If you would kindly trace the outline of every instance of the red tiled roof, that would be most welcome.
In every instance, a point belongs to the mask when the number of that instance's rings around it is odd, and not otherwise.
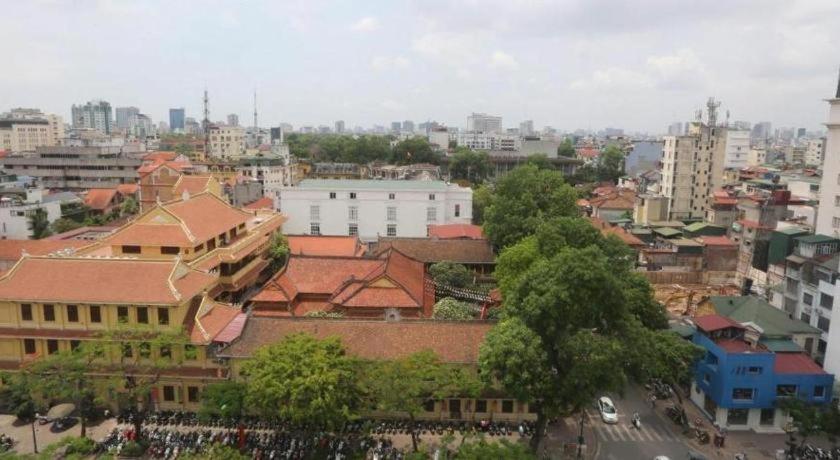
[[[745,219],[741,219],[736,222],[742,225],[742,226],[746,228],[761,229],[768,229],[772,230],[772,228],[767,226],[763,226],[757,221]]]
[[[715,314],[703,316],[693,318],[693,320],[697,327],[707,332],[733,327],[744,329],[739,323],[727,317]]]
[[[250,210],[267,209],[274,209],[274,200],[270,197],[262,197],[262,198],[247,204],[242,208]]]
[[[774,372],[780,374],[826,374],[826,372],[809,357],[804,353],[777,353],[773,356],[775,357]]]
[[[238,315],[242,314],[241,309],[228,305],[215,302],[205,298],[205,302],[209,302],[210,306],[209,311],[205,311],[197,318],[197,324],[194,324],[190,332],[192,342],[205,344],[214,341],[221,332],[226,329],[229,324],[236,319]]]
[[[117,192],[123,195],[136,195],[139,190],[139,184],[133,183],[129,184],[120,184],[116,186]]]
[[[113,204],[112,203],[117,195],[117,188],[95,188],[89,190],[85,196],[84,201],[85,205],[92,209],[101,211],[106,209]]]
[[[737,246],[737,243],[725,236],[701,236],[697,238],[697,239],[707,246]]]
[[[629,246],[634,247],[643,247],[647,245],[644,242],[634,235],[633,235],[622,228],[617,226],[612,226],[597,217],[589,217],[588,219],[591,224],[600,231],[605,236],[612,235],[616,236]]]
[[[302,318],[251,317],[247,322],[241,338],[226,349],[220,352],[220,356],[249,357],[260,347],[281,341],[286,336],[297,333],[306,333],[318,338],[339,337],[348,353],[359,358],[371,360],[389,360],[402,358],[423,350],[430,350],[436,353],[444,363],[473,364],[477,362],[479,349],[487,333],[494,324],[489,322],[463,322],[408,320],[395,322]]]
[[[309,236],[301,235],[287,237],[289,243],[290,253],[296,255],[321,256],[348,257],[355,257],[360,256],[364,253],[364,249],[356,236]]]
[[[186,191],[191,197],[209,189],[210,181],[215,180],[212,176],[206,175],[181,175],[178,179],[173,187],[173,197],[181,198]]]
[[[83,247],[92,244],[88,241],[76,240],[50,240],[46,239],[38,240],[23,240],[5,239],[0,241],[0,260],[9,261],[16,261],[20,259],[24,251],[30,255],[36,256],[45,255],[66,249],[74,249]]]
[[[484,235],[480,226],[467,224],[444,224],[442,225],[429,225],[428,228],[429,237],[443,239],[484,239]]]
[[[394,238],[380,237],[378,243],[372,246],[371,252],[376,255],[384,254],[393,248],[414,259],[429,263],[448,261],[465,264],[495,264],[495,255],[489,241],[485,239],[449,239],[409,238]]]
[[[179,304],[211,286],[216,280],[215,276],[194,270],[175,260],[148,260],[124,259],[33,257],[29,256],[22,259],[0,279],[0,299],[18,301],[70,303],[127,304]],[[143,289],[138,288],[140,281]]]
[[[629,190],[618,190],[608,194],[591,198],[589,201],[591,206],[595,209],[618,209],[631,210],[635,207],[636,194]]]
[[[157,151],[149,153],[142,158],[143,161],[148,162],[169,161],[173,161],[180,155],[176,152],[172,151]]]

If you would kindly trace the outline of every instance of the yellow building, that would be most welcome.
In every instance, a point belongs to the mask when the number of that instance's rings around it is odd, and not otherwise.
[[[0,149],[7,150],[15,153],[24,152],[34,152],[37,147],[61,145],[64,135],[64,127],[61,117],[50,115],[43,118],[28,118],[0,120]]]

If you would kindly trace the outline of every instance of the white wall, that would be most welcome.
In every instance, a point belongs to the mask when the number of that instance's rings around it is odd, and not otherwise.
[[[750,131],[742,130],[727,130],[726,139],[724,167],[739,169],[748,166],[748,160],[750,149]]]
[[[816,226],[816,233],[833,236],[840,236],[840,206],[835,204],[836,196],[840,195],[840,99],[832,99],[830,103],[828,130],[825,148],[825,158],[823,164],[823,172],[820,190],[820,203]]]
[[[312,205],[318,207],[318,221],[321,235],[348,235],[351,221],[358,225],[358,234],[362,240],[375,240],[378,235],[387,236],[388,224],[396,224],[396,237],[426,237],[428,224],[471,223],[472,211],[472,189],[450,185],[442,190],[395,190],[384,184],[381,189],[336,190],[322,189],[312,189],[305,186],[280,189],[279,209],[289,219],[284,225],[284,232],[288,234],[310,234]],[[436,208],[436,221],[429,221],[426,216],[429,208]],[[388,207],[396,207],[396,220],[388,220]],[[356,207],[358,216],[354,222],[350,220],[350,207]],[[351,191],[357,194],[355,199],[348,198]],[[336,198],[330,199],[330,191],[336,192]],[[459,217],[455,216],[456,205],[460,210]],[[391,192],[395,195],[395,200],[388,199]],[[430,200],[429,194],[435,194],[435,200]]]
[[[49,223],[53,222],[61,217],[61,210],[59,202],[44,203],[46,204],[34,205],[5,206],[0,209],[0,238],[5,239],[30,239],[32,236],[32,231],[30,227],[30,216],[33,211],[39,207],[44,208],[47,212],[47,216]]]

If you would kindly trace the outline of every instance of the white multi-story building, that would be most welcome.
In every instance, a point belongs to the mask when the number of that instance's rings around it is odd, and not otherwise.
[[[826,138],[820,138],[816,139],[812,139],[808,140],[806,145],[805,160],[806,165],[821,167],[825,156],[826,148]]]
[[[498,116],[489,115],[485,113],[472,113],[467,119],[467,131],[486,133],[502,133],[502,117]]]
[[[279,210],[289,218],[284,225],[284,232],[290,234],[357,235],[364,241],[374,240],[379,236],[402,237],[426,237],[428,224],[470,224],[472,215],[472,189],[440,181],[400,180],[318,180],[306,179],[296,187],[285,188],[280,191]]]
[[[439,149],[443,150],[447,150],[449,146],[450,135],[446,128],[434,128],[428,132],[428,140],[431,145],[435,146]]]
[[[240,157],[245,151],[245,136],[246,132],[244,128],[238,126],[212,125],[209,131],[209,155],[212,157],[226,159],[235,159]]]
[[[71,109],[72,117],[72,124],[73,128],[88,128],[95,129],[104,134],[110,134],[112,130],[114,121],[113,121],[111,105],[107,101],[96,100],[91,101],[84,105],[72,105]]]
[[[826,137],[822,179],[820,190],[821,197],[817,219],[816,232],[827,235],[840,236],[840,80],[835,98],[829,100],[829,118],[826,124],[828,132]]]
[[[748,161],[750,146],[751,133],[747,130],[726,129],[725,146],[725,151],[724,168],[740,169],[748,166]]]
[[[521,145],[521,140],[520,136],[512,135],[472,131],[466,132],[459,132],[456,139],[457,145],[466,147],[475,150],[493,150],[516,151],[520,149]]]
[[[61,117],[53,114],[47,115],[36,109],[27,109],[19,108],[0,115],[0,149],[7,150],[15,153],[34,152],[37,147],[46,146],[59,146],[65,137],[64,123]]]
[[[524,137],[527,136],[533,136],[535,133],[534,128],[534,124],[533,120],[527,120],[520,123],[519,134]]]
[[[40,209],[44,211],[47,223],[51,223],[61,218],[61,203],[81,202],[80,198],[71,192],[62,192],[49,195],[45,195],[43,189],[29,189],[25,201],[7,198],[0,199],[0,239],[29,239],[33,237],[33,226],[32,217]]]

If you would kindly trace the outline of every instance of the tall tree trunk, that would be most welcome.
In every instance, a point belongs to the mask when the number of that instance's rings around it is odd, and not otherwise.
[[[81,390],[81,382],[77,381],[76,384],[76,394],[79,395],[79,399],[76,402],[76,406],[79,411],[80,427],[80,437],[85,439],[86,435],[87,424],[86,415],[87,411],[85,405],[86,401],[84,396]]]
[[[409,413],[410,424],[409,428],[412,442],[413,452],[418,452],[418,443],[417,436],[415,428],[415,419],[413,413]]]
[[[535,429],[534,434],[529,442],[529,446],[532,452],[536,454],[543,439],[543,435],[547,422],[547,418],[542,408],[537,410],[537,419],[535,425]]]

